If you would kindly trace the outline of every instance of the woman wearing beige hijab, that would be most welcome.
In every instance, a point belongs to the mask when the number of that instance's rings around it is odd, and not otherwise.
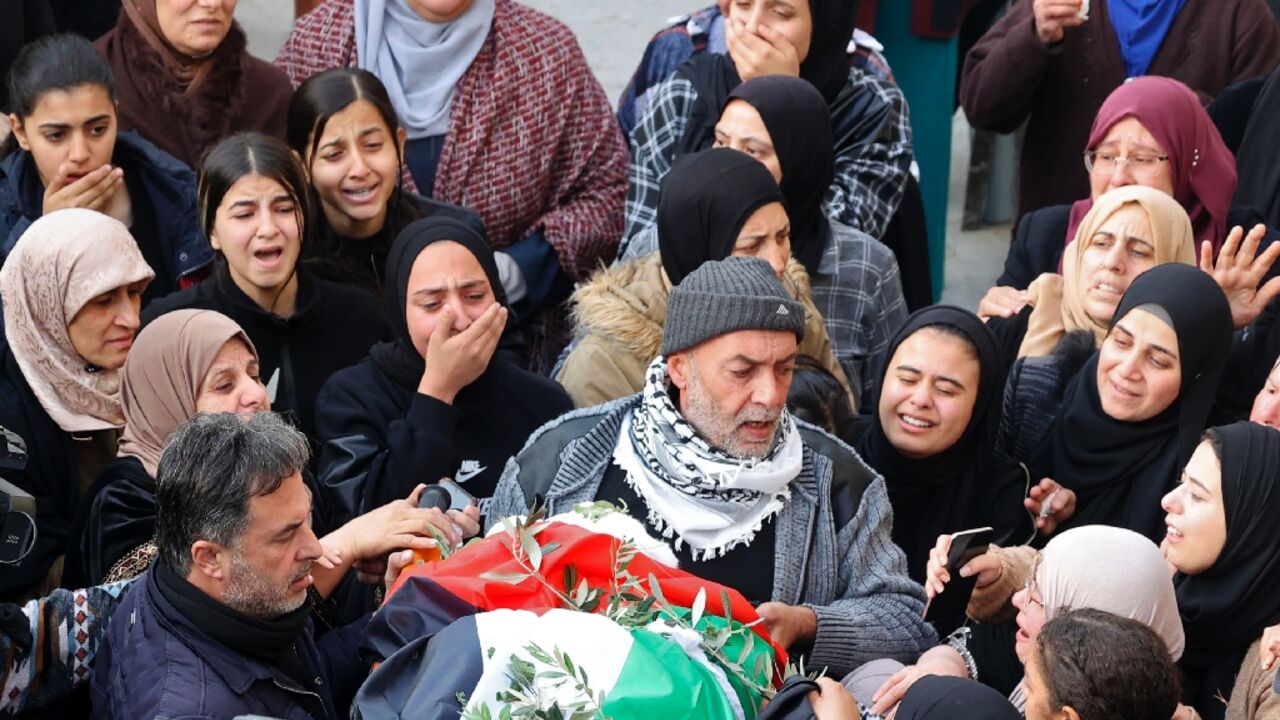
[[[0,426],[9,431],[7,452],[0,459],[0,476],[34,499],[33,523],[23,523],[24,516],[8,515],[4,534],[18,537],[17,545],[0,548],[7,563],[0,575],[0,595],[29,598],[60,583],[69,530],[82,492],[113,455],[124,416],[119,397],[119,374],[138,328],[141,293],[154,275],[125,226],[115,219],[90,210],[67,208],[41,217],[21,236],[0,272],[0,298],[3,302],[4,341],[0,346]]]
[[[987,317],[987,323],[999,340],[1006,360],[1050,355],[1066,333],[1087,329],[1100,345],[1121,297],[1136,277],[1154,266],[1171,263],[1197,265],[1197,249],[1191,223],[1185,210],[1167,194],[1141,185],[1120,187],[1099,197],[1081,222],[1074,239],[1064,249],[1061,273],[1042,273],[1025,292],[1026,306],[1010,317]],[[1280,288],[1280,281],[1271,281],[1259,290],[1258,285],[1276,257],[1279,247],[1256,252],[1266,229],[1258,225],[1246,237],[1238,226],[1230,234],[1216,262],[1200,247],[1199,267],[1214,276],[1230,302],[1236,328],[1251,323]]]
[[[1134,278],[1154,266],[1169,263],[1195,264],[1193,230],[1186,211],[1167,194],[1142,186],[1135,185],[1117,189],[1102,196],[1083,220],[1075,238],[1064,251],[1062,274],[1044,273],[1028,287],[1029,303],[1033,308],[1018,353],[1019,357],[1049,355],[1065,332],[1088,330],[1094,334],[1097,344],[1105,337],[1117,305]]]
[[[121,396],[125,422],[117,459],[103,469],[86,499],[90,505],[82,540],[84,581],[91,584],[137,576],[154,557],[157,465],[169,435],[198,412],[250,413],[270,409],[267,393],[259,377],[257,352],[245,332],[230,318],[211,310],[177,310],[159,317],[138,335],[137,341],[122,371]]]

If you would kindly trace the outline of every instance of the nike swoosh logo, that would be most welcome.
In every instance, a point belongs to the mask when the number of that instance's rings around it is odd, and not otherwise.
[[[461,467],[455,475],[455,482],[459,483],[463,483],[485,471],[488,466],[481,466],[463,469]]]

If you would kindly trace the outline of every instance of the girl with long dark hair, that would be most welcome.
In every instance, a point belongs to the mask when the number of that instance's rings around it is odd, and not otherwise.
[[[206,157],[201,170],[198,199],[201,225],[219,258],[211,280],[152,303],[143,317],[144,324],[165,312],[181,308],[215,309],[240,324],[259,352],[262,376],[275,410],[292,414],[303,430],[313,435],[312,413],[317,392],[331,374],[362,359],[373,344],[387,335],[386,320],[377,299],[358,289],[319,278],[299,262],[308,221],[312,214],[305,174],[293,152],[281,141],[254,132],[231,136],[213,148]]]
[[[406,135],[384,85],[374,74],[358,68],[336,68],[313,76],[300,85],[289,104],[288,143],[302,159],[310,182],[316,213],[305,258],[315,260],[318,271],[326,278],[366,287],[381,296],[387,254],[396,236],[410,223],[423,217],[440,216],[463,220],[483,232],[483,224],[475,213],[445,202],[424,198],[405,189],[402,183]]]

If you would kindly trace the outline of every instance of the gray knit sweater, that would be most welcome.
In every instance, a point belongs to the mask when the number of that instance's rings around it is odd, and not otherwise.
[[[791,498],[777,517],[775,567],[772,598],[782,603],[812,607],[818,619],[817,636],[806,666],[811,669],[827,668],[829,675],[840,677],[872,659],[890,657],[909,664],[936,642],[936,632],[923,620],[924,590],[907,577],[905,555],[890,539],[892,513],[883,479],[864,463],[851,448],[816,427],[797,421],[806,442],[801,473],[791,484]],[[534,493],[541,495],[551,514],[568,511],[575,503],[599,499],[596,494],[614,450],[624,415],[639,403],[639,394],[598,406],[571,412],[537,430],[519,455],[509,460],[494,495],[490,519],[527,512]],[[839,467],[841,480],[833,480]]]

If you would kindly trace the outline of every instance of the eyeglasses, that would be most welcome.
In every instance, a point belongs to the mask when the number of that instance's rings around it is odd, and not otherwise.
[[[1119,164],[1126,164],[1134,175],[1148,175],[1154,172],[1159,165],[1169,159],[1169,155],[1136,154],[1128,156],[1121,156],[1111,152],[1091,150],[1083,154],[1086,170],[1091,173],[1095,170],[1104,173],[1113,173]]]
[[[1023,593],[1027,603],[1033,603],[1040,606],[1042,609],[1045,607],[1043,599],[1039,599],[1040,595],[1038,587],[1035,585],[1034,572],[1023,588]]]

